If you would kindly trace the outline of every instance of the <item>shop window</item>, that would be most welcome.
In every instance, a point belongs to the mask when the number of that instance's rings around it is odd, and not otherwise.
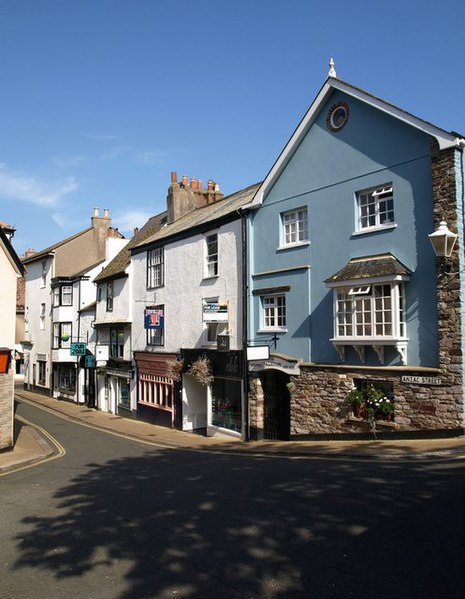
[[[44,361],[38,361],[38,384],[42,386],[46,386],[46,362]]]
[[[57,385],[60,391],[64,391],[70,393],[75,393],[76,387],[76,370],[74,364],[59,364],[58,369],[58,378]]]
[[[129,384],[128,382],[124,380],[120,380],[119,388],[119,405],[129,409],[130,407],[130,393]]]
[[[215,378],[212,385],[212,411],[211,424],[225,429],[241,433],[242,421],[241,398],[241,386],[240,381],[236,381],[225,379]]]

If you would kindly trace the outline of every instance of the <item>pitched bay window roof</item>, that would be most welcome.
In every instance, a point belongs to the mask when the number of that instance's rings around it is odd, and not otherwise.
[[[398,352],[402,364],[407,364],[407,352],[408,338],[406,330],[404,282],[409,280],[411,271],[391,254],[386,254],[353,258],[341,269],[325,281],[327,286],[333,288],[333,304],[334,334],[331,341],[344,362],[346,347],[352,346],[357,353],[361,362],[365,362],[365,347],[372,347],[377,354],[380,362],[384,363],[385,348],[391,346]]]
[[[352,281],[358,281],[366,279],[375,280],[383,280],[399,278],[405,280],[410,278],[411,271],[396,258],[391,253],[386,254],[364,257],[353,258],[340,270],[324,281],[329,287],[333,287],[343,285],[347,285]]]

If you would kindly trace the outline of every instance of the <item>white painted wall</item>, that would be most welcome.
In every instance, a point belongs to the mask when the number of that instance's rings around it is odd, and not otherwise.
[[[54,257],[50,256],[27,264],[25,276],[25,339],[32,342],[32,347],[30,351],[25,353],[25,383],[33,384],[33,370],[32,365],[37,363],[37,355],[47,356],[47,367],[46,376],[47,386],[51,372],[50,356],[51,348],[51,321],[52,299],[50,288],[50,284],[54,274]],[[40,328],[40,312],[42,303],[46,303],[44,328]],[[45,285],[42,281],[42,264],[45,260],[46,264],[46,272]]]
[[[138,351],[146,350],[146,333],[144,329],[144,308],[149,305],[165,305],[165,344],[163,348],[154,348],[155,351],[176,352],[181,348],[199,348],[205,345],[202,301],[207,298],[217,297],[220,303],[229,303],[230,349],[237,349],[241,347],[242,302],[241,291],[241,272],[240,219],[217,229],[211,229],[218,233],[219,273],[217,277],[205,279],[205,235],[196,235],[184,240],[165,245],[165,283],[163,287],[149,290],[146,286],[146,251],[133,256],[133,350]]]
[[[0,312],[1,316],[0,335],[0,347],[4,347],[13,349],[15,344],[15,325],[16,303],[17,274],[5,252],[0,248],[0,279],[1,283],[0,298]]]

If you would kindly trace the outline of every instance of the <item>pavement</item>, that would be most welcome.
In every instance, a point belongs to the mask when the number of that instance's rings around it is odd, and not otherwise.
[[[437,439],[394,439],[384,440],[376,439],[362,440],[262,441],[246,442],[240,439],[218,434],[212,437],[208,437],[191,432],[175,430],[103,412],[67,401],[55,399],[24,390],[22,384],[16,386],[15,395],[16,399],[31,403],[60,416],[94,428],[151,445],[180,450],[272,455],[292,457],[344,458],[359,459],[436,459],[465,458],[465,436],[450,437]],[[63,449],[45,430],[17,416],[15,416],[15,441],[13,449],[0,453],[0,476],[59,456]]]

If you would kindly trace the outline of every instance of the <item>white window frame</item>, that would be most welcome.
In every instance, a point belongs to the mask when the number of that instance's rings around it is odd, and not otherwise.
[[[219,237],[218,232],[211,232],[205,236],[205,278],[210,278],[217,277],[219,272]]]
[[[147,251],[147,288],[151,289],[160,287],[164,285],[164,246]]]
[[[309,243],[308,232],[308,210],[306,206],[297,208],[281,213],[281,232],[280,247],[283,248],[293,247],[301,245],[306,245]]]
[[[378,354],[380,361],[384,362],[384,346],[394,346],[401,356],[402,362],[406,364],[406,354],[408,341],[406,321],[405,292],[405,282],[408,278],[400,276],[385,278],[380,278],[364,281],[346,281],[333,286],[333,309],[334,329],[331,341],[344,359],[344,347],[353,345],[363,362],[364,358],[364,351],[363,346],[372,346]],[[389,294],[385,293],[389,288]]]
[[[40,319],[39,326],[40,330],[45,330],[45,325],[46,309],[46,305],[45,303],[41,303],[40,308]]]
[[[41,286],[43,289],[46,285],[47,271],[47,261],[45,260],[43,260],[41,264]]]
[[[261,296],[261,331],[276,331],[283,332],[287,331],[286,308],[286,294],[278,293],[273,295],[269,294]]]
[[[386,183],[386,184],[360,191],[356,193],[357,209],[357,218],[356,231],[360,233],[381,229],[392,228],[396,226],[395,217],[393,183]]]
[[[109,281],[106,285],[106,312],[111,312],[113,311],[114,301],[114,281]]]

